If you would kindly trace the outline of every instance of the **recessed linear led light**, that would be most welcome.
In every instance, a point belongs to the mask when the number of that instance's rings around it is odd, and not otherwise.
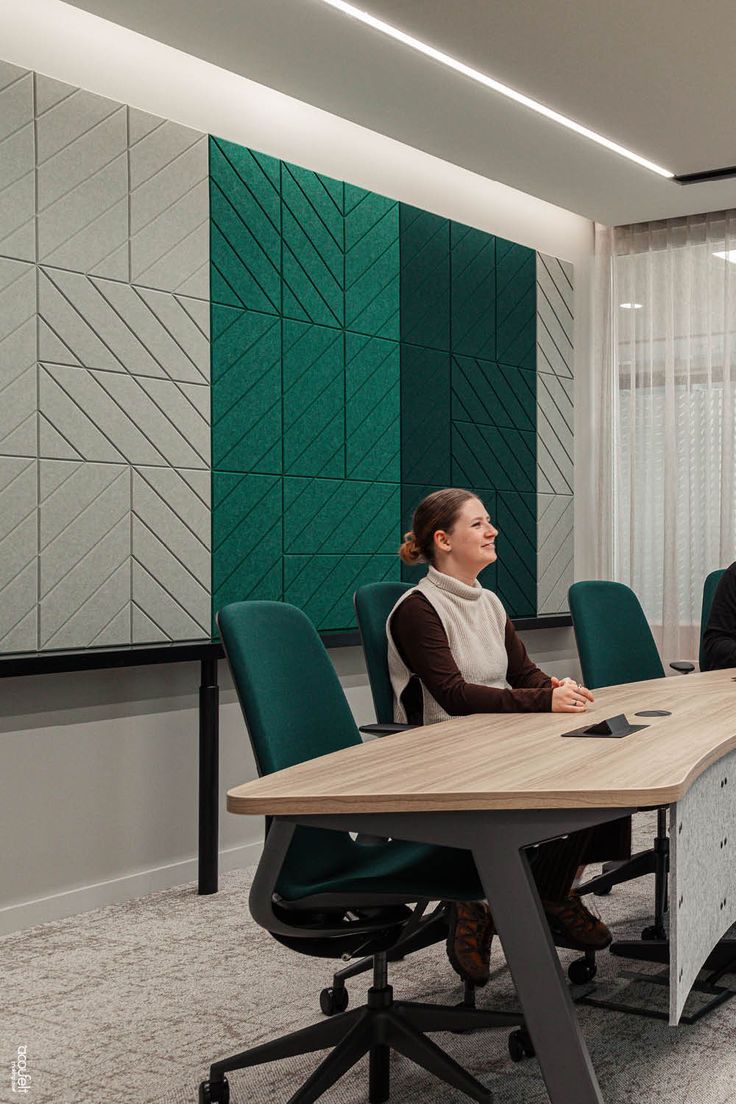
[[[633,310],[642,309],[644,304],[633,302],[627,302],[625,303],[621,303],[620,306],[621,309]]]
[[[322,2],[450,68],[498,93],[507,97],[594,142],[636,163],[661,176],[670,179],[675,178],[673,173],[580,124],[566,116],[544,105],[387,23],[343,0],[322,0]]]
[[[723,259],[729,262],[736,264],[736,248],[731,250],[714,252],[713,255],[718,258]]]

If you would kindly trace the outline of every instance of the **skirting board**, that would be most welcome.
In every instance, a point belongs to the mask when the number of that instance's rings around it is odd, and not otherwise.
[[[197,880],[197,860],[193,858],[105,881],[75,888],[52,895],[14,904],[0,908],[0,936],[101,907],[144,896],[150,893]],[[258,862],[262,848],[262,840],[219,851],[219,868],[221,872],[248,867]]]

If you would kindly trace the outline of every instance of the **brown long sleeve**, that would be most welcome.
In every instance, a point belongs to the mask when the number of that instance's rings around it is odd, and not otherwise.
[[[552,690],[549,677],[532,662],[512,623],[506,619],[505,644],[508,660],[507,679],[512,689],[502,689],[466,682],[455,662],[441,620],[429,601],[420,593],[414,593],[401,604],[392,616],[390,628],[393,639],[404,663],[421,682],[444,710],[452,716],[484,712],[539,712],[551,710]],[[422,724],[421,688],[413,678],[401,696],[409,723]]]

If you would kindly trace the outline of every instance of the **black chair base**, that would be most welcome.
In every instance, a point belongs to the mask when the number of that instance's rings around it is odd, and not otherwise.
[[[424,1034],[426,1032],[474,1030],[512,1026],[521,1028],[521,1048],[526,1055],[534,1054],[520,1013],[491,1011],[460,1006],[452,1007],[402,1001],[394,1002],[392,987],[385,981],[385,961],[375,963],[379,984],[370,987],[366,1006],[333,1017],[213,1064],[209,1079],[199,1086],[199,1104],[229,1104],[229,1087],[225,1074],[231,1071],[329,1048],[334,1048],[287,1104],[312,1104],[365,1055],[369,1055],[369,1104],[381,1104],[390,1098],[390,1051],[394,1050],[478,1102],[492,1102],[492,1093]]]

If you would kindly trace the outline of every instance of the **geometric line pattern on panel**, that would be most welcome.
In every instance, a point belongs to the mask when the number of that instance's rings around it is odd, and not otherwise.
[[[282,464],[281,320],[275,316],[212,304],[212,414],[213,468],[221,470],[280,473]]]
[[[35,154],[33,108],[33,73],[0,60],[0,254],[20,259],[35,261]]]
[[[344,419],[344,341],[342,331],[286,320],[283,324],[283,406],[284,428],[284,471],[291,475],[344,477],[345,432]]]
[[[213,619],[218,609],[229,602],[256,599],[278,600],[282,599],[282,478],[270,475],[248,475],[214,471],[213,475],[212,532],[213,633],[218,631]]]
[[[209,138],[210,173],[211,297],[214,302],[271,313],[281,313],[281,289],[280,260],[281,248],[280,161],[221,139]]]
[[[569,263],[538,253],[536,267],[537,291],[537,319],[536,324],[537,346],[537,371],[544,373],[549,373],[572,379],[574,375],[573,354],[574,322],[573,307],[573,266]]]
[[[320,630],[340,630],[356,626],[352,595],[357,588],[369,582],[400,579],[400,561],[397,555],[367,555],[336,555],[288,555],[284,557],[285,583],[285,600],[301,608]]]
[[[535,371],[536,365],[536,327],[535,323],[536,301],[536,269],[535,252],[529,248],[496,237],[496,361]]]
[[[452,414],[454,419],[487,425],[502,426],[534,432],[536,425],[536,374],[527,370],[457,355],[453,357],[452,376],[453,402]]]
[[[346,352],[345,373],[345,408],[347,476],[352,479],[375,479],[399,483],[401,479],[400,434],[400,347],[398,343],[346,332],[345,345]]]
[[[121,104],[37,74],[36,79],[36,111],[39,260],[49,265],[125,280],[129,280],[128,239],[128,197],[127,108]]]
[[[209,194],[207,138],[204,134],[135,109],[129,108],[130,231],[131,282],[162,290],[207,299],[209,290]]]
[[[36,295],[36,277],[35,266],[25,262],[0,258],[0,454],[32,457],[36,455],[37,443]]]
[[[341,480],[301,479],[286,476],[284,490],[284,553],[325,554],[394,553],[399,544],[400,488],[398,484]]]
[[[209,636],[211,590],[210,585],[210,478],[208,472],[142,467],[132,471],[132,569],[133,643],[161,640],[180,640]]]
[[[454,421],[452,439],[452,482],[458,486],[484,486],[495,490],[532,492],[536,491],[535,468],[535,434],[523,431]]]
[[[573,581],[574,525],[574,501],[572,496],[538,494],[537,499],[537,536],[538,554],[537,565],[538,611],[539,615],[563,613],[568,611],[567,591]]]
[[[130,467],[120,465],[62,461],[40,461],[40,615],[41,647],[46,648],[67,648],[130,643]]]
[[[188,468],[209,468],[208,388],[202,385],[190,385],[130,375],[46,364],[40,367],[40,454],[47,458],[78,458],[87,460]]]
[[[40,359],[87,368],[101,369],[201,384],[209,380],[209,311],[206,303],[120,282],[86,277],[77,273],[41,268],[39,275],[39,337]]]
[[[345,325],[348,330],[396,340],[400,338],[399,299],[399,278],[400,260],[399,237],[399,208],[398,203],[351,185],[345,184]]]
[[[453,352],[488,360],[495,360],[495,239],[491,234],[453,222],[450,226],[451,260],[451,339]]]
[[[33,650],[37,647],[37,482],[36,461],[32,459],[3,457],[0,467],[0,649],[7,652]]]
[[[574,489],[574,380],[539,372],[537,376],[537,490],[541,493],[573,494]]]
[[[496,510],[500,549],[497,567],[497,579],[498,593],[510,617],[534,616],[537,611],[536,495],[502,491],[498,493]]]
[[[344,205],[343,184],[321,175],[286,163],[282,163],[283,309],[284,317],[331,326],[342,327],[344,320],[344,252],[345,232],[343,212]]]
[[[450,243],[449,220],[401,203],[399,207],[400,213],[401,287],[401,341],[428,348],[450,350]]]

